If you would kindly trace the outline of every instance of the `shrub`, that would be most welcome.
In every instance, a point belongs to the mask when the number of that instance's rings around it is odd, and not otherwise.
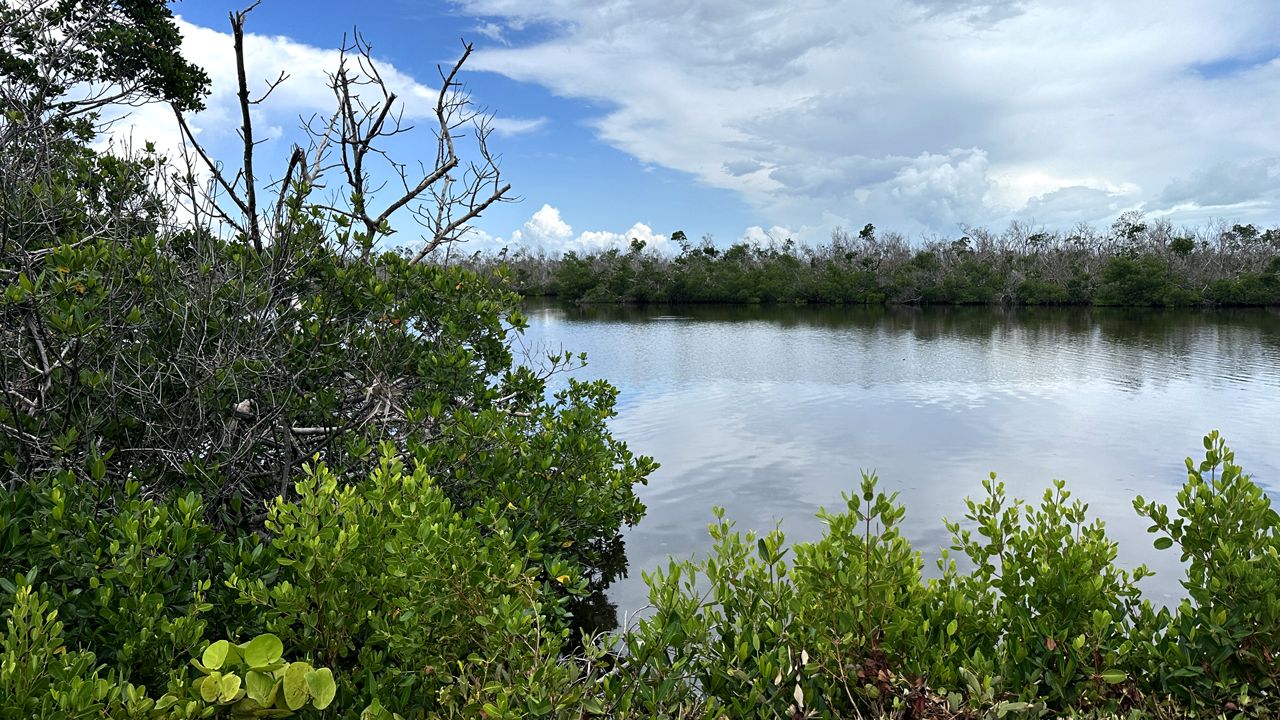
[[[1129,647],[1126,642],[1130,620],[1144,607],[1135,583],[1149,573],[1142,565],[1131,573],[1114,567],[1117,549],[1098,520],[1087,522],[1087,505],[1072,499],[1063,482],[1055,480],[1038,507],[1007,501],[1003,485],[993,476],[982,484],[987,495],[981,502],[967,501],[969,529],[958,523],[947,523],[954,539],[953,549],[961,551],[974,570],[965,576],[946,564],[943,580],[931,588],[947,600],[959,595],[968,613],[947,613],[947,602],[937,603],[962,632],[956,633],[968,652],[958,656],[968,667],[999,675],[1006,690],[1023,701],[1045,701],[1050,707],[1065,708],[1100,704],[1113,694],[1108,686],[1124,681]],[[963,665],[938,668],[930,675],[953,686]]]
[[[1188,481],[1180,493],[1178,513],[1138,498],[1135,508],[1153,522],[1157,548],[1179,547],[1188,563],[1187,600],[1174,610],[1152,608],[1135,586],[1148,572],[1144,566],[1128,571],[1115,567],[1116,545],[1058,480],[1035,506],[1009,499],[993,475],[962,521],[947,524],[968,572],[944,553],[938,579],[921,580],[921,560],[895,529],[904,512],[892,496],[878,492],[874,475],[864,476],[860,495],[847,498],[845,513],[821,515],[829,527],[821,541],[787,547],[781,532],[741,535],[718,509],[711,531],[715,549],[704,560],[674,561],[647,579],[654,612],[618,638],[624,651],[620,669],[599,681],[608,709],[619,714],[703,717],[830,717],[975,713],[1001,716],[1088,715],[1216,716],[1224,712],[1264,717],[1280,708],[1275,695],[1277,649],[1280,642],[1280,520],[1265,493],[1242,472],[1216,432],[1206,438],[1206,459],[1198,465],[1188,460]]]
[[[233,543],[205,524],[202,504],[195,494],[159,502],[140,498],[140,487],[132,482],[119,494],[102,485],[81,483],[70,472],[63,472],[0,494],[0,565],[7,575],[31,572],[47,602],[57,609],[69,635],[81,647],[91,650],[116,673],[152,687],[163,687],[173,668],[179,665],[203,644],[208,624],[218,627],[237,622],[224,581],[236,566],[252,569],[261,562],[263,548],[250,536]],[[20,586],[0,577],[1,596],[10,601]]]
[[[0,718],[55,718],[130,717],[145,718],[151,707],[137,688],[120,686],[112,673],[103,674],[93,653],[68,649],[65,645],[64,629],[56,611],[24,582],[12,592],[12,604],[6,612],[6,632],[0,639]]]
[[[1145,670],[1161,691],[1170,692],[1193,707],[1240,709],[1254,704],[1275,710],[1280,672],[1275,658],[1280,651],[1280,518],[1266,493],[1235,463],[1235,456],[1216,431],[1204,438],[1205,459],[1198,464],[1187,458],[1187,481],[1177,496],[1178,508],[1172,515],[1167,506],[1137,498],[1133,504],[1138,513],[1151,521],[1157,549],[1177,548],[1188,571],[1183,583],[1188,595],[1173,611],[1163,610],[1147,619],[1149,641],[1141,646],[1147,655]]]
[[[587,582],[578,569],[555,555],[544,553],[536,532],[518,536],[510,525],[522,512],[515,504],[493,498],[466,511],[458,511],[421,466],[410,472],[384,447],[376,470],[362,484],[342,486],[325,465],[311,466],[296,487],[297,501],[276,500],[267,520],[279,569],[274,580],[242,576],[231,580],[240,593],[239,601],[263,618],[265,627],[304,656],[333,668],[339,680],[337,708],[354,711],[376,701],[403,714],[462,712],[477,713],[488,703],[502,709],[512,704],[557,707],[566,702],[557,695],[570,683],[574,668],[555,662],[568,636],[564,606],[567,594],[585,592]]]
[[[1102,273],[1102,280],[1095,297],[1095,304],[1103,305],[1171,307],[1194,304],[1200,300],[1182,285],[1182,279],[1175,275],[1167,264],[1153,255],[1119,255],[1109,259]]]

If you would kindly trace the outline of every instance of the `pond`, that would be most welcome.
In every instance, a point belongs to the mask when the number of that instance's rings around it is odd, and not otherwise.
[[[1142,582],[1147,598],[1166,604],[1181,596],[1181,569],[1174,551],[1158,552],[1131,504],[1136,494],[1172,504],[1185,476],[1184,457],[1203,457],[1202,435],[1217,428],[1236,451],[1237,460],[1274,498],[1280,487],[1280,312],[1273,310],[1183,311],[1072,308],[588,307],[530,304],[530,327],[520,342],[533,358],[560,349],[587,353],[589,365],[576,376],[608,379],[621,390],[613,431],[636,452],[653,456],[662,466],[638,492],[649,509],[645,520],[625,534],[630,573],[608,591],[621,614],[633,613],[647,603],[641,573],[665,565],[668,556],[705,555],[713,506],[722,506],[740,530],[783,528],[790,542],[815,540],[823,533],[817,510],[843,508],[842,493],[856,489],[861,469],[877,471],[883,489],[898,492],[907,510],[903,533],[925,557],[927,573],[949,540],[942,518],[962,519],[965,497],[981,494],[981,481],[994,471],[1012,496],[1038,501],[1052,479],[1059,479],[1105,523],[1125,568],[1145,563],[1158,574]]]

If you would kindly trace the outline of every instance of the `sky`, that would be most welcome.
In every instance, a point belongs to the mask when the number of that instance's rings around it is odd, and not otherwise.
[[[476,223],[468,248],[524,247],[554,253],[626,244],[632,237],[669,250],[675,229],[725,245],[742,240],[822,243],[836,226],[855,230],[868,223],[915,238],[956,237],[972,226],[1001,230],[1013,220],[1050,231],[1084,222],[1104,228],[1125,210],[1196,227],[1217,221],[1280,225],[1280,3],[1275,0],[864,0],[851,1],[671,0],[265,0],[250,14],[246,45],[251,85],[288,71],[290,78],[254,115],[268,167],[280,174],[301,118],[330,111],[333,100],[325,81],[344,35],[356,28],[371,42],[385,75],[406,101],[406,118],[427,121],[440,66],[457,59],[463,38],[477,47],[462,76],[474,100],[495,117],[491,143],[520,201],[494,206]],[[218,157],[235,158],[238,115],[227,11],[241,7],[216,0],[185,0],[174,5],[184,37],[184,54],[208,70],[214,82],[207,110],[192,119],[202,139]],[[119,130],[166,144],[177,137],[166,110],[144,107]],[[415,140],[402,139],[395,149],[401,160],[434,159],[434,139],[424,126]],[[397,239],[411,244],[412,224]]]

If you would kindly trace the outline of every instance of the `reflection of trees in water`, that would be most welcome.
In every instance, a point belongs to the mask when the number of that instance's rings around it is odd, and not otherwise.
[[[627,576],[628,562],[625,550],[625,542],[620,534],[610,540],[597,543],[592,549],[592,556],[597,559],[590,571],[587,596],[569,599],[568,608],[572,615],[571,636],[575,641],[584,633],[596,633],[612,631],[619,627],[617,605],[608,598],[607,591],[614,581]]]
[[[1280,365],[1280,314],[1267,310],[1236,310],[1200,311],[1095,309],[1093,313],[1101,341],[1108,347],[1100,354],[1107,359],[1111,379],[1125,387],[1137,387],[1154,380],[1158,383],[1172,379],[1199,379],[1206,383],[1233,382],[1255,374],[1258,366],[1274,368]]]
[[[638,307],[615,306],[562,307],[541,305],[562,322],[590,325],[689,323],[689,335],[696,336],[700,325],[729,326],[730,344],[740,339],[731,325],[754,325],[746,335],[759,338],[761,330],[818,329],[811,339],[793,349],[823,362],[819,350],[856,368],[856,372],[825,376],[809,372],[805,380],[875,384],[918,380],[923,358],[949,352],[958,362],[944,367],[928,380],[986,380],[994,386],[1006,381],[1102,381],[1126,393],[1176,383],[1223,386],[1248,377],[1273,387],[1280,386],[1280,309],[1175,310],[1073,307],[1000,307],[660,306]],[[613,581],[626,575],[627,561],[621,537],[600,551],[602,573],[592,579],[590,595],[570,603],[577,629],[600,632],[617,628],[617,607],[606,594]],[[885,367],[900,360],[880,349],[886,340],[896,340],[896,348],[917,343],[921,349],[907,372],[895,372]],[[754,372],[776,372],[791,378],[812,369],[793,364],[741,362],[737,364]],[[871,349],[855,356],[829,350],[853,342]],[[934,547],[941,538],[919,538],[921,547]],[[681,362],[715,362],[695,353]],[[750,357],[777,351],[777,346],[769,344]]]
[[[1177,310],[1088,307],[911,306],[809,306],[693,305],[649,306],[604,305],[554,306],[563,311],[565,320],[580,322],[657,322],[772,323],[781,328],[858,329],[891,335],[907,333],[919,341],[955,338],[983,342],[994,339],[1008,339],[1034,346],[1075,342],[1092,342],[1095,332],[1110,347],[1145,349],[1182,356],[1191,353],[1207,332],[1214,333],[1218,351],[1241,357],[1255,357],[1259,346],[1280,353],[1280,308],[1241,308],[1210,310]]]

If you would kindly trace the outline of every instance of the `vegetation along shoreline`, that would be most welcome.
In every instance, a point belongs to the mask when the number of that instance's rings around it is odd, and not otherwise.
[[[1260,229],[1250,224],[1221,225],[1196,229],[1176,228],[1165,220],[1146,222],[1139,213],[1127,213],[1104,232],[1084,225],[1069,232],[1035,231],[1017,222],[1001,234],[975,229],[957,239],[912,243],[899,233],[882,233],[870,224],[855,234],[836,229],[829,243],[810,247],[789,241],[761,244],[736,243],[724,250],[706,238],[694,245],[679,230],[671,237],[679,249],[676,254],[661,254],[635,240],[627,250],[611,249],[553,257],[528,251],[476,254],[463,263],[491,272],[505,267],[504,275],[521,294],[576,303],[889,304],[1035,305],[1087,305],[1133,307],[1266,306],[1280,305],[1280,228]]]
[[[867,473],[811,544],[737,531],[721,510],[710,528],[715,551],[646,576],[652,611],[623,628],[584,631],[581,619],[621,571],[622,533],[646,514],[639,492],[659,465],[613,435],[619,390],[607,381],[564,378],[580,361],[567,351],[521,364],[522,292],[584,302],[1083,303],[1124,305],[1275,304],[1280,297],[1279,231],[1237,226],[1195,237],[1128,215],[1107,233],[971,235],[918,248],[869,226],[819,248],[689,245],[667,258],[642,247],[550,261],[532,256],[439,262],[481,212],[509,198],[486,123],[458,83],[472,46],[443,68],[433,104],[413,118],[439,141],[434,164],[390,159],[409,123],[363,37],[353,33],[333,55],[333,114],[305,127],[305,140],[272,158],[259,112],[283,77],[251,92],[244,46],[250,9],[230,14],[236,79],[235,158],[215,161],[190,124],[210,94],[210,76],[183,56],[184,42],[169,4],[160,0],[8,0],[0,3],[0,632],[0,719],[401,718],[688,718],[1273,717],[1280,709],[1280,516],[1216,431],[1204,437],[1203,461],[1190,460],[1174,507],[1137,497],[1132,506],[1158,549],[1183,558],[1185,599],[1175,607],[1156,607],[1136,587],[1148,570],[1117,567],[1117,544],[1060,481],[1033,503],[1012,498],[993,475],[946,532],[951,549],[932,578],[898,528],[907,509]],[[152,104],[174,114],[183,150],[170,158],[148,143],[133,149],[102,143],[104,110]],[[394,226],[422,227],[421,244],[391,250]]]

